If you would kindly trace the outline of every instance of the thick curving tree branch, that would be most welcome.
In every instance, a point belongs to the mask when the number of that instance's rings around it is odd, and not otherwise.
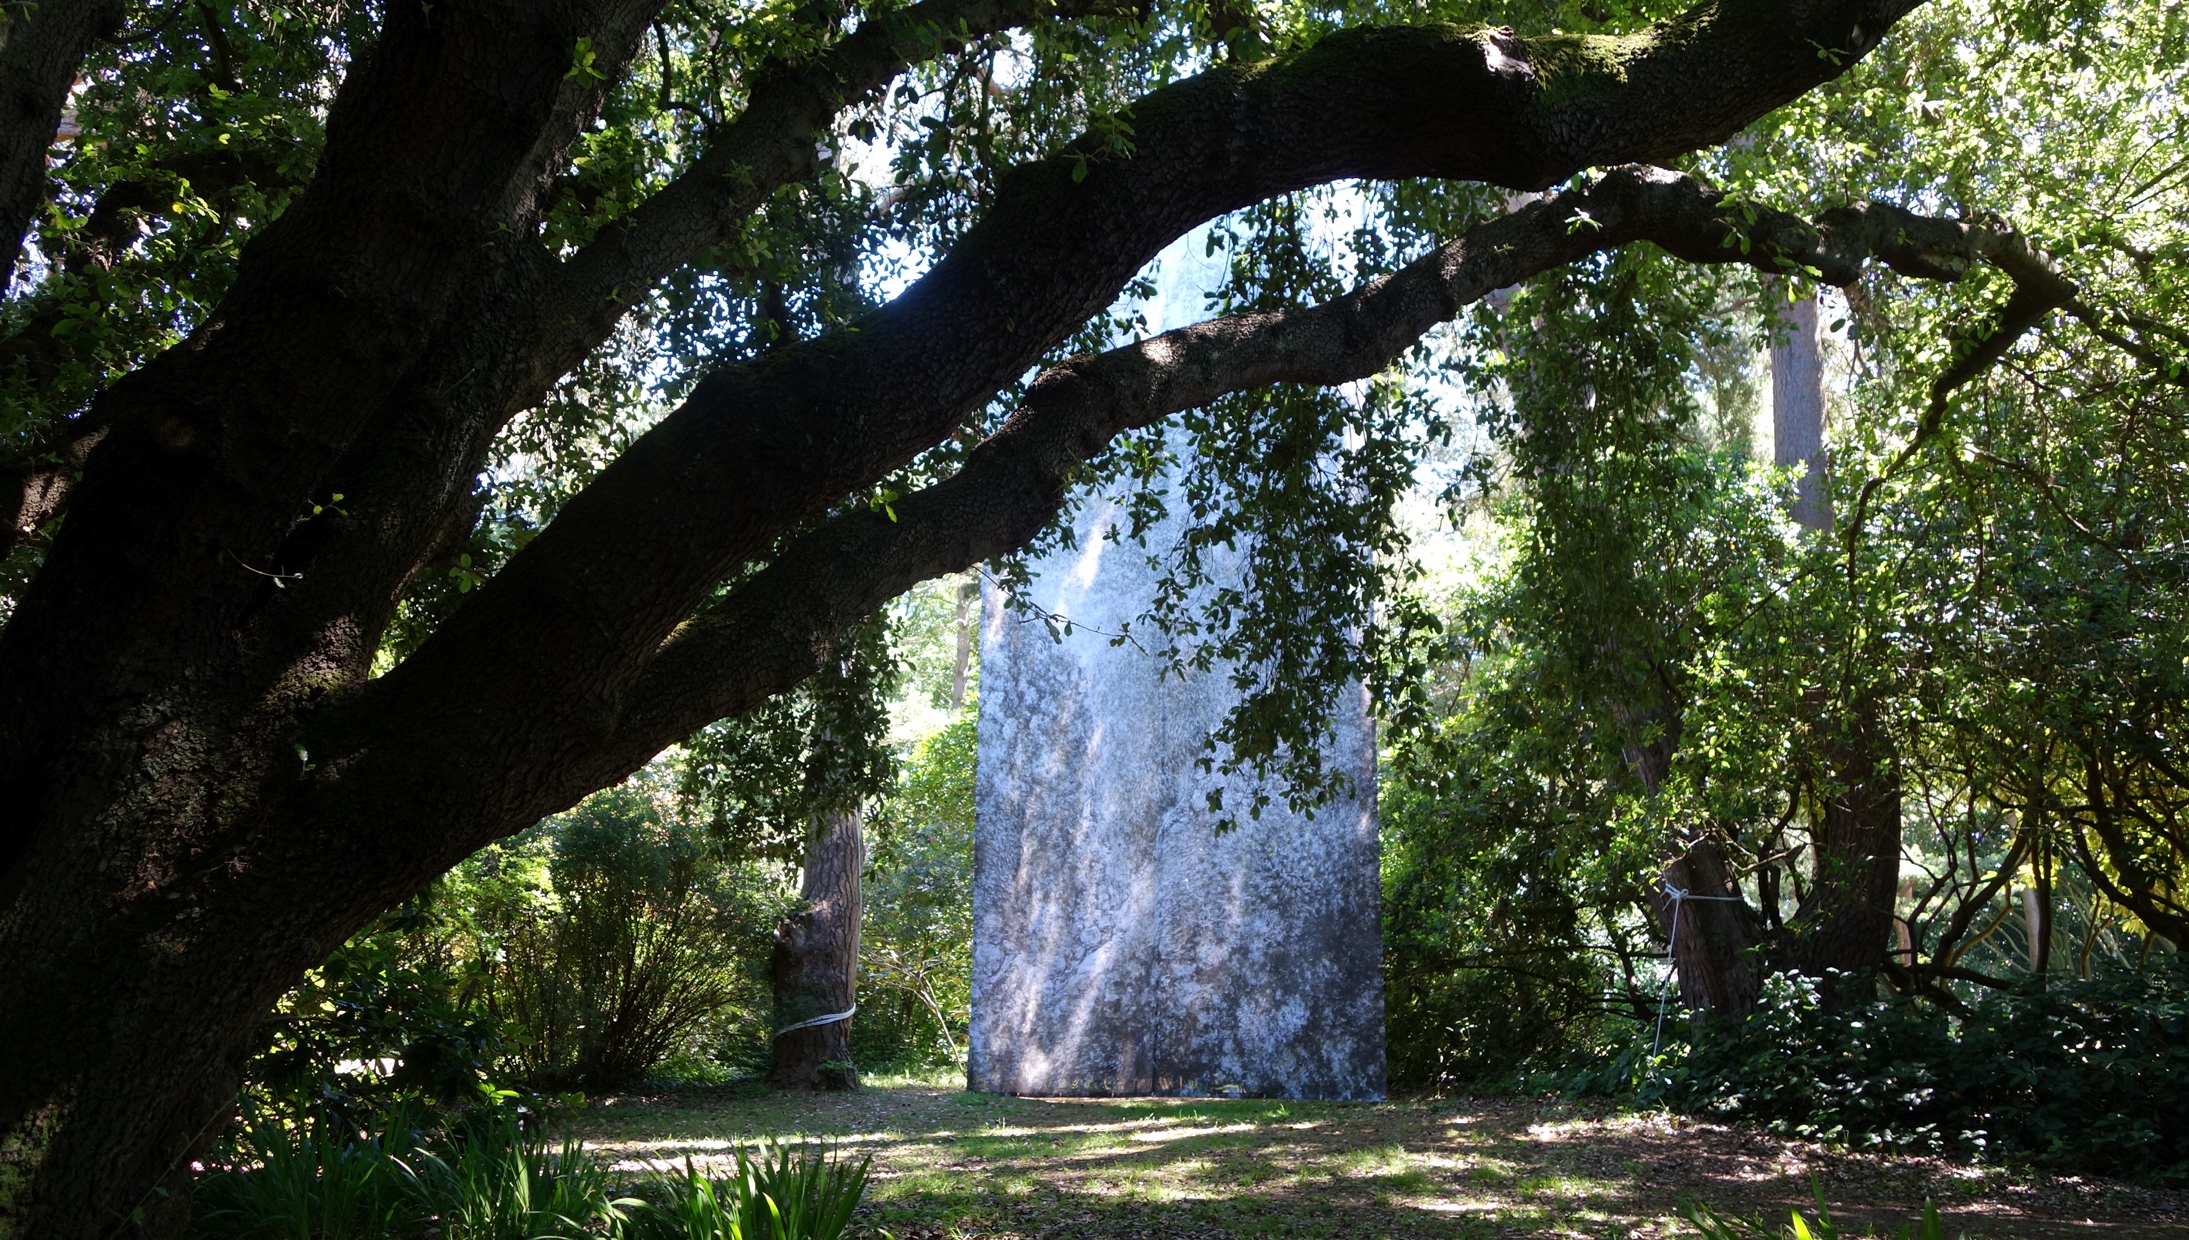
[[[124,5],[118,0],[44,0],[36,5],[10,6],[17,11],[0,15],[0,294],[9,287],[30,222],[47,197],[47,162],[69,94],[84,59],[94,41],[114,34],[122,24]]]
[[[528,243],[466,291],[460,308],[387,398],[350,451],[328,469],[320,492],[345,494],[345,504],[295,528],[265,566],[292,581],[291,589],[267,598],[250,627],[266,679],[309,666],[315,675],[362,676],[375,643],[414,573],[462,536],[475,516],[474,486],[494,438],[517,412],[537,405],[559,379],[608,337],[649,286],[701,249],[733,234],[776,190],[814,171],[814,144],[841,110],[882,87],[911,63],[951,51],[963,41],[1046,18],[1126,11],[1113,0],[926,0],[868,24],[815,55],[763,65],[746,111],[709,134],[706,151],[692,168],[567,259],[556,263],[540,244]]]
[[[328,145],[310,186],[247,246],[231,291],[190,337],[100,395],[90,419],[108,426],[68,499],[68,518],[0,641],[0,860],[11,853],[9,821],[27,809],[34,769],[109,702],[196,670],[198,680],[236,657],[232,636],[268,589],[267,563],[338,458],[474,280],[494,269],[602,89],[569,74],[570,47],[586,36],[609,58],[634,45],[658,0],[603,0],[522,8],[522,16],[485,0],[427,5],[393,3],[377,43],[346,80],[327,119]]]
[[[808,61],[765,66],[741,115],[708,136],[705,153],[673,182],[618,220],[560,266],[541,300],[528,390],[544,390],[600,343],[642,292],[708,246],[728,241],[776,188],[808,177],[818,166],[815,146],[838,113],[883,89],[909,66],[957,52],[980,37],[1045,19],[1130,15],[1140,10],[1135,0],[926,0],[877,16]]]
[[[612,726],[624,692],[660,644],[715,586],[797,524],[924,450],[1101,306],[1164,244],[1207,218],[1304,185],[1351,177],[1446,176],[1538,188],[1592,165],[1660,158],[1718,139],[1844,69],[1912,5],[1896,0],[1784,3],[1732,0],[1624,38],[1517,38],[1504,31],[1438,27],[1341,31],[1296,57],[1213,71],[1151,94],[1129,113],[1136,147],[1120,158],[1093,137],[1006,176],[991,212],[945,260],[894,302],[847,329],[777,353],[760,367],[722,370],[607,470],[409,660],[327,724],[344,749],[379,752],[388,727],[448,753],[547,717]],[[460,709],[467,734],[443,730]]]
[[[894,519],[867,510],[840,515],[792,542],[780,557],[675,634],[635,687],[617,742],[648,756],[713,719],[737,714],[809,674],[835,634],[910,586],[1022,546],[1056,515],[1073,472],[1119,435],[1230,393],[1282,382],[1335,385],[1378,374],[1430,329],[1490,292],[1599,251],[1647,240],[1690,262],[1746,264],[1774,274],[1809,268],[1825,283],[1850,286],[1873,261],[1910,277],[1953,281],[1981,262],[1995,266],[2015,280],[2015,304],[2065,305],[2076,291],[2046,256],[2008,228],[1920,216],[1889,204],[1869,203],[1829,212],[1815,222],[1729,199],[1690,177],[1651,167],[1626,167],[1583,189],[1545,199],[1483,225],[1391,276],[1311,309],[1214,319],[1045,371],[1005,425],[975,449],[957,475],[894,502]],[[1975,377],[2035,321],[2017,310],[1933,382],[1934,401]]]

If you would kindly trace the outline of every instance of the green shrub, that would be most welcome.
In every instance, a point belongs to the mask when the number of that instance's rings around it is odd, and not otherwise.
[[[525,1080],[539,1086],[614,1087],[635,1080],[669,1057],[718,1041],[740,1013],[766,1011],[767,997],[756,972],[787,899],[781,887],[751,866],[725,864],[710,847],[703,828],[676,815],[663,790],[637,780],[592,796],[571,811],[466,864],[474,880],[544,853],[545,881],[480,912],[477,952],[491,961],[485,1001],[503,1026],[509,1054]]]
[[[735,1174],[726,1180],[708,1180],[688,1162],[681,1177],[663,1177],[661,1184],[666,1200],[641,1216],[635,1233],[646,1240],[838,1240],[863,1196],[871,1159],[853,1162],[790,1144],[771,1145],[764,1141],[750,1150],[737,1150]]]
[[[1984,994],[1960,1016],[1898,998],[1833,1012],[1818,1003],[1815,983],[1795,975],[1775,978],[1757,1010],[1737,1024],[1704,1024],[1685,1058],[1643,1089],[1686,1111],[1762,1121],[1794,1135],[1864,1146],[2025,1161],[2064,1169],[2159,1180],[2189,1179],[2189,979],[2177,955],[2155,957],[2146,970],[2099,969],[2087,980],[2055,980],[2044,991]]]
[[[247,1068],[245,1097],[294,1121],[331,1115],[353,1130],[407,1098],[459,1109],[506,1090],[602,1089],[626,1084],[673,1060],[677,1079],[718,1081],[765,1057],[769,1000],[763,973],[774,925],[791,903],[780,877],[754,863],[727,862],[711,846],[704,829],[678,813],[658,771],[652,771],[476,855],[338,948],[277,1005],[261,1028],[262,1046]]]
[[[687,1163],[682,1176],[656,1175],[648,1185],[657,1201],[619,1194],[607,1166],[573,1139],[553,1143],[506,1107],[478,1107],[444,1127],[427,1130],[436,1113],[406,1104],[382,1119],[383,1136],[363,1136],[328,1120],[295,1125],[262,1116],[240,1129],[199,1182],[191,1232],[197,1240],[405,1240],[430,1235],[442,1240],[575,1240],[601,1236],[651,1240],[838,1240],[863,1196],[871,1160],[852,1161],[798,1145],[763,1143],[737,1152],[734,1174],[712,1181]]]
[[[259,1030],[260,1047],[246,1068],[245,1106],[256,1116],[277,1113],[297,1122],[329,1117],[354,1131],[406,1098],[425,1098],[447,1106],[465,1106],[513,1083],[500,1068],[504,1054],[499,1024],[485,1006],[486,969],[468,948],[467,927],[473,904],[470,894],[443,881],[379,919],[337,949],[277,1004]]]
[[[216,1163],[198,1183],[194,1213],[195,1235],[253,1240],[365,1240],[392,1234],[400,1223],[401,1203],[395,1167],[376,1141],[349,1143],[326,1122],[289,1127],[263,1117],[246,1127],[232,1143],[223,1165]]]
[[[441,1140],[415,1149],[402,1163],[404,1191],[415,1217],[434,1224],[447,1240],[533,1240],[537,1237],[590,1235],[596,1228],[619,1229],[637,1200],[615,1197],[605,1168],[570,1137],[554,1145],[536,1133],[526,1133],[516,1118],[503,1110],[483,1111],[451,1129]]]
[[[525,1128],[507,1108],[479,1108],[443,1129],[420,1131],[430,1112],[400,1106],[383,1121],[384,1135],[367,1138],[328,1120],[290,1124],[262,1116],[240,1130],[198,1184],[192,1232],[205,1240],[367,1240],[435,1234],[446,1240],[530,1240],[620,1233],[636,1200],[613,1196],[605,1168],[570,1139],[555,1145]]]

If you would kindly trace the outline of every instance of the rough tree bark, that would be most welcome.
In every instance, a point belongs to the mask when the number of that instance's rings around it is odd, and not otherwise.
[[[1222,319],[1056,368],[953,478],[896,502],[892,520],[862,508],[785,537],[944,436],[1116,293],[1161,246],[1205,219],[1292,188],[1347,177],[1446,176],[1539,190],[1585,168],[1668,157],[1724,138],[1867,53],[1913,0],[1720,0],[1633,38],[1528,38],[1444,27],[1343,31],[1300,54],[1221,68],[1155,92],[1132,109],[1134,153],[1117,157],[1100,134],[1006,175],[985,219],[903,296],[852,325],[706,379],[399,666],[372,678],[372,654],[407,583],[468,525],[470,485],[501,426],[615,327],[629,299],[812,167],[813,140],[839,108],[947,45],[933,30],[1001,30],[1056,10],[995,0],[928,0],[754,80],[747,115],[720,127],[698,165],[573,256],[546,252],[535,227],[571,137],[599,108],[600,86],[568,71],[580,37],[612,79],[656,14],[648,0],[505,5],[486,0],[397,1],[330,108],[327,145],[311,185],[248,245],[231,292],[188,340],[106,391],[92,410],[108,429],[67,498],[66,519],[0,639],[0,1198],[0,1219],[23,1237],[76,1237],[179,1227],[191,1151],[218,1123],[253,1023],[326,949],[475,849],[626,775],[664,746],[810,676],[835,635],[907,586],[1019,545],[1053,516],[1072,471],[1118,432],[1253,385],[1365,378],[1471,298],[1598,249],[1648,237],[1697,262],[1795,259],[1848,282],[1868,257],[1932,278],[1989,260],[2061,305],[2058,277],[2009,234],[1868,207],[1809,226],[1784,217],[1730,218],[1713,193],[1671,174],[1632,170],[1481,227],[1402,272],[1313,310]]]
[[[1687,842],[1680,856],[1661,869],[1658,886],[1650,898],[1665,936],[1684,1007],[1734,1013],[1746,1011],[1760,994],[1763,962],[1757,958],[1756,948],[1765,941],[1759,917],[1744,899],[1732,866],[1717,841],[1706,835]],[[1660,708],[1653,740],[1629,746],[1626,755],[1648,794],[1654,796],[1668,776],[1680,733],[1678,712]]]
[[[1760,996],[1764,962],[1757,951],[1766,941],[1757,913],[1745,901],[1722,849],[1708,838],[1692,841],[1681,856],[1662,870],[1662,888],[1655,896],[1658,919],[1669,935],[1682,1004],[1689,1009],[1710,1009],[1724,1015],[1748,1011]],[[1676,890],[1691,898],[1675,899],[1671,893]]]
[[[1888,962],[1901,850],[1901,792],[1890,738],[1871,703],[1836,704],[1823,729],[1829,736],[1812,755],[1824,774],[1821,819],[1811,823],[1812,882],[1798,911],[1784,928],[1778,953],[1788,967],[1826,981],[1825,994],[1834,1000],[1860,998],[1874,988],[1873,976]],[[1791,303],[1776,303],[1784,334],[1771,349],[1775,464],[1802,467],[1790,515],[1805,529],[1830,534],[1835,522],[1826,488],[1825,409],[1816,297],[1813,293]]]
[[[47,198],[47,160],[81,62],[95,40],[118,33],[125,7],[119,0],[42,0],[36,5],[12,6],[0,16],[0,293],[9,287],[30,222]]]
[[[1811,824],[1811,883],[1794,915],[1786,924],[1778,953],[1786,966],[1821,982],[1824,999],[1837,1003],[1874,996],[1878,971],[1887,963],[1901,856],[1902,792],[1892,739],[1871,709],[1861,702],[1837,706],[1814,755],[1826,778],[1821,817]]]
[[[849,1047],[852,1016],[808,1026],[809,1022],[855,1009],[861,921],[863,913],[861,879],[868,857],[858,809],[830,812],[822,821],[805,858],[801,892],[803,908],[779,926],[770,962],[776,1033],[771,1050],[770,1082],[781,1089],[832,1090],[857,1088],[858,1082]]]

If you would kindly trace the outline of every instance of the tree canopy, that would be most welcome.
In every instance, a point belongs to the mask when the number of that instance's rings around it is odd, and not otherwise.
[[[1189,505],[1198,521],[1153,612],[1180,660],[1229,660],[1248,689],[1220,752],[1316,796],[1316,704],[1355,676],[1379,685],[1392,724],[1434,723],[1396,502],[1455,428],[1454,383],[1511,409],[1513,433],[1486,461],[1578,503],[1621,484],[1676,485],[1646,441],[1729,323],[1724,290],[1843,286],[1872,377],[1841,469],[1846,617],[1819,658],[1902,636],[1868,624],[1880,599],[1972,600],[1997,582],[1956,553],[1879,564],[1862,550],[1879,522],[1957,521],[1969,495],[2056,496],[2063,477],[2176,487],[2181,18],[2171,6],[1854,0],[1277,6],[1096,0],[918,0],[914,3],[122,3],[49,0],[0,17],[0,213],[11,257],[0,341],[7,558],[0,590],[0,1000],[0,1215],[27,1237],[178,1227],[192,1154],[222,1112],[259,1016],[333,945],[473,852],[620,780],[673,742],[764,707],[827,738],[828,698],[766,706],[826,667],[845,675],[860,622],[908,586],[1034,545],[1080,482],[1153,483],[1184,430],[1184,483],[1134,502]],[[2033,720],[2098,683],[2148,685],[2121,681],[2171,563],[2076,505],[2019,505],[2039,576],[2073,555],[2134,558],[2095,662],[2014,677]],[[2091,775],[2081,805],[2123,884],[2175,828],[2174,810],[2121,820],[2172,752],[2064,728]],[[1155,255],[1210,222],[1232,272],[1204,323],[1149,336],[1133,310]],[[1192,604],[1197,546],[1245,543],[1259,593]],[[1801,693],[1801,676],[1773,686],[1698,681],[1683,696]],[[2180,897],[2159,878],[2140,886],[2156,927]],[[2123,474],[2092,441],[2171,468]],[[723,769],[790,758],[729,743]]]

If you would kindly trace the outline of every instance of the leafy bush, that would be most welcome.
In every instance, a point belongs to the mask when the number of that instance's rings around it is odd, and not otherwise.
[[[667,1202],[639,1217],[636,1235],[653,1240],[837,1240],[863,1196],[871,1160],[850,1161],[794,1146],[762,1143],[751,1150],[737,1150],[735,1175],[726,1180],[708,1180],[687,1161],[683,1176],[663,1179]]]
[[[720,1041],[740,1017],[768,1010],[757,968],[788,899],[780,885],[751,865],[727,865],[710,849],[704,828],[677,815],[664,789],[637,780],[592,796],[573,810],[465,863],[474,883],[544,857],[545,880],[479,909],[475,950],[490,961],[484,1000],[505,1028],[511,1059],[534,1084],[605,1088],[631,1082],[674,1054]]]
[[[712,1181],[687,1163],[682,1176],[655,1175],[642,1185],[656,1200],[618,1194],[608,1167],[573,1139],[551,1142],[506,1107],[478,1107],[444,1128],[421,1132],[434,1113],[404,1104],[382,1119],[383,1137],[366,1137],[327,1121],[289,1125],[263,1116],[241,1129],[198,1185],[192,1231],[197,1240],[389,1240],[433,1234],[443,1240],[568,1240],[601,1236],[664,1240],[838,1240],[864,1193],[870,1160],[852,1161],[800,1146],[762,1144],[737,1152],[734,1175]]]
[[[362,1137],[328,1120],[287,1124],[263,1117],[241,1130],[198,1184],[192,1231],[208,1240],[373,1240],[434,1232],[448,1240],[520,1240],[617,1232],[637,1200],[613,1197],[605,1169],[572,1140],[553,1147],[506,1108],[481,1108],[429,1135],[418,1130],[430,1113],[400,1106],[383,1121],[384,1137]]]
[[[257,1113],[275,1112],[296,1119],[332,1116],[353,1130],[408,1097],[454,1106],[467,1105],[513,1083],[503,1069],[501,1026],[486,1006],[487,965],[471,947],[469,925],[478,895],[446,880],[376,921],[337,949],[279,1002],[260,1029],[261,1045],[246,1071],[245,1106]]]
[[[1703,1025],[1687,1055],[1661,1080],[1644,1088],[1685,1111],[1761,1121],[1798,1136],[1892,1149],[1978,1155],[2118,1176],[2174,1180],[2189,1178],[2189,974],[2171,954],[2155,958],[2147,970],[2101,969],[2088,980],[2057,981],[2039,993],[1989,993],[1956,1017],[1897,998],[1835,1011],[1819,1004],[1815,983],[1793,974],[1774,979],[1758,1009],[1736,1025]]]
[[[616,1087],[674,1062],[678,1078],[723,1079],[765,1054],[769,1001],[762,973],[774,925],[791,902],[787,887],[758,863],[725,861],[668,795],[662,771],[651,770],[474,857],[344,944],[278,1003],[261,1029],[262,1047],[247,1068],[245,1098],[257,1111],[279,1113],[296,1124],[331,1116],[353,1132],[406,1099],[461,1109],[509,1090]]]
[[[876,846],[865,888],[857,1019],[852,1030],[853,1055],[861,1064],[920,1066],[954,1061],[961,1055],[969,1019],[971,951],[971,896],[976,718],[971,710],[917,746],[903,766],[898,786],[876,817]]]

